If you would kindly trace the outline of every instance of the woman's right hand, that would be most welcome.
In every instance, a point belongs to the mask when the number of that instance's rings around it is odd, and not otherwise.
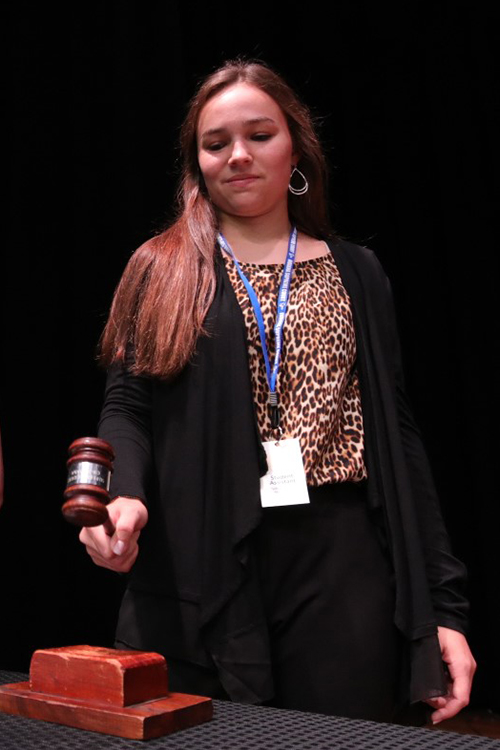
[[[117,572],[124,573],[129,571],[135,562],[139,550],[137,541],[142,529],[146,524],[148,519],[148,510],[142,501],[134,498],[118,496],[107,506],[109,521],[100,526],[83,528],[80,533],[79,538],[95,564]]]

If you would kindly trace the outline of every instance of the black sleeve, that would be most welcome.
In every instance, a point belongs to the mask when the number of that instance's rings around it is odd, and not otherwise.
[[[392,346],[397,395],[397,402],[400,430],[414,497],[431,598],[436,616],[437,624],[465,633],[467,627],[468,601],[465,596],[466,576],[465,566],[452,554],[450,541],[444,523],[430,465],[423,444],[420,432],[414,420],[405,389],[402,362],[394,308],[390,285],[386,278],[388,306],[388,318],[392,331]]]
[[[110,489],[111,497],[122,495],[138,497],[147,505],[147,490],[151,475],[152,461],[151,420],[152,388],[151,379],[132,375],[125,365],[113,365],[108,372],[104,403],[99,424],[98,435],[112,444],[116,455]]]

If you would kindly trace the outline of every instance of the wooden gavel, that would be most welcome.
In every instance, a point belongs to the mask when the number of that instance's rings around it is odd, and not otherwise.
[[[69,446],[68,471],[67,485],[64,494],[65,502],[62,508],[62,512],[66,520],[75,525],[89,527],[101,525],[108,521],[108,514],[106,506],[110,499],[109,488],[115,454],[113,448],[107,441],[93,437],[85,437],[76,440]]]

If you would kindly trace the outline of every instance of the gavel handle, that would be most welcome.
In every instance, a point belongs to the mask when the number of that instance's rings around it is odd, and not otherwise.
[[[105,532],[111,537],[115,532],[115,528],[108,515],[106,520],[103,525],[104,527]]]

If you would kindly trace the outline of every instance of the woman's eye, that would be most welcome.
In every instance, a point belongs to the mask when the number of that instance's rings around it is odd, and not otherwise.
[[[272,136],[268,133],[257,133],[253,135],[252,136],[252,140],[261,141],[265,141],[269,140]]]
[[[210,143],[206,145],[205,144],[205,149],[209,151],[218,151],[224,148],[225,144],[222,142],[213,142],[215,143]]]

